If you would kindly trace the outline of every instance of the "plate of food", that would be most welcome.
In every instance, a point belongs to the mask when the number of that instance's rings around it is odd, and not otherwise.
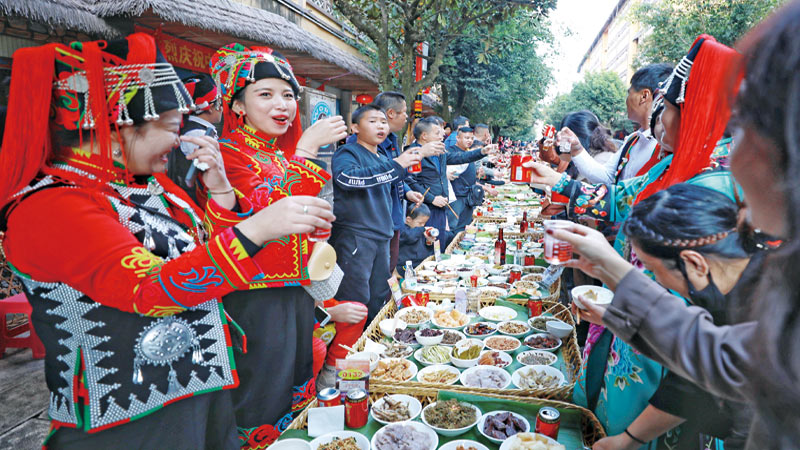
[[[460,371],[455,367],[448,365],[431,365],[419,370],[416,377],[417,381],[424,383],[450,385],[454,384],[460,378]]]
[[[385,425],[391,423],[413,420],[421,414],[422,406],[419,400],[411,396],[403,394],[390,394],[383,397],[374,402],[370,410],[372,417],[378,422]]]
[[[461,402],[455,399],[443,401],[438,401],[430,404],[423,409],[421,416],[422,422],[427,425],[441,435],[448,437],[457,436],[466,432],[476,424],[480,418],[482,414],[478,407],[469,403]]]
[[[609,304],[613,301],[614,293],[606,288],[591,285],[575,286],[571,291],[573,301],[580,309],[585,309],[581,299],[587,300],[599,305],[605,305]]]
[[[438,345],[428,346],[418,349],[414,354],[414,358],[419,362],[425,366],[450,363],[450,347]]]
[[[541,350],[530,350],[519,353],[516,358],[519,363],[527,366],[532,365],[553,365],[557,361],[557,357],[554,353]]]
[[[517,434],[530,431],[530,424],[524,417],[516,413],[508,411],[494,411],[483,414],[477,425],[478,431],[485,437],[493,443],[500,444],[508,438]]]
[[[518,349],[521,345],[520,341],[516,338],[508,336],[494,336],[487,338],[484,342],[486,347],[490,349],[495,350],[507,352],[513,352]]]
[[[312,440],[310,444],[312,450],[370,450],[370,441],[363,434],[353,431],[343,430],[325,434]]]
[[[505,389],[511,384],[511,377],[508,372],[500,368],[492,366],[475,366],[467,369],[461,373],[460,380],[461,384],[467,387],[490,389]]]
[[[411,380],[417,374],[418,370],[416,365],[407,359],[393,358],[379,360],[375,369],[370,375],[371,379],[389,382],[403,382]]]
[[[540,333],[547,333],[546,323],[552,320],[556,320],[554,316],[547,315],[549,316],[540,315],[532,318],[528,319],[527,323],[535,332]]]
[[[512,381],[515,386],[520,389],[533,389],[537,390],[550,389],[555,389],[567,383],[563,373],[554,367],[547,365],[532,365],[523,367],[515,371],[512,375]]]
[[[466,326],[463,331],[466,336],[473,337],[481,338],[495,334],[497,330],[497,326],[495,324],[488,322],[475,322],[477,323],[472,323]]]
[[[429,322],[433,316],[433,312],[428,308],[420,306],[411,306],[402,309],[397,312],[397,317],[408,325],[406,327],[417,328]]]
[[[413,347],[396,341],[390,344],[380,355],[382,359],[393,358],[405,358],[409,356],[413,353]]]
[[[460,329],[467,325],[470,320],[468,316],[454,309],[446,311],[437,311],[433,317],[433,324],[438,327],[444,329]]]
[[[478,314],[485,319],[490,321],[497,322],[509,321],[515,319],[517,316],[517,312],[513,309],[508,307],[495,305],[485,307],[479,310]]]
[[[396,450],[400,448],[407,450],[435,450],[438,446],[439,439],[437,433],[432,429],[426,425],[420,422],[410,421],[388,424],[374,434],[371,442],[373,450]]]
[[[438,450],[489,450],[489,448],[482,444],[478,442],[473,440],[460,439],[458,440],[451,441],[441,446]]]
[[[466,337],[462,332],[452,329],[444,330],[444,334],[440,345],[452,346],[461,340],[465,339]]]
[[[522,433],[518,433],[510,438],[506,439],[501,445],[499,450],[566,450],[566,447],[555,440],[549,437],[539,433],[524,432]]]
[[[513,361],[512,357],[507,353],[502,351],[492,350],[486,350],[482,352],[480,357],[478,361],[478,365],[482,365],[491,366],[502,368],[509,366]]]
[[[413,347],[417,347],[420,345],[416,339],[416,333],[414,329],[407,328],[405,329],[397,329],[394,334],[393,337],[394,342],[402,344],[409,345]]]
[[[510,336],[520,337],[526,334],[531,331],[531,328],[526,322],[517,320],[508,321],[502,322],[498,325],[498,331],[502,334]]]
[[[551,352],[555,352],[562,344],[562,340],[548,333],[537,333],[527,336],[524,341],[524,344],[533,350],[543,350]]]

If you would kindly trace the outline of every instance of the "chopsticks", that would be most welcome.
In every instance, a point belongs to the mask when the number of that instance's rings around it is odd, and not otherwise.
[[[351,347],[340,343],[338,345],[343,348],[353,353],[357,353],[357,351]]]
[[[423,203],[421,202],[417,204],[411,209],[411,213],[413,213],[419,206],[419,205]],[[424,193],[422,195],[424,200],[425,195],[429,192],[430,188],[429,186]]]
[[[445,204],[446,205],[454,215],[457,218],[455,219],[459,219],[459,215],[454,211],[449,202]]]

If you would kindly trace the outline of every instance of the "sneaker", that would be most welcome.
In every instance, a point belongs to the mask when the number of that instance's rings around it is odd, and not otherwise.
[[[336,367],[325,364],[317,377],[316,384],[317,390],[318,392],[322,390],[327,388],[331,388],[335,387],[336,383]]]

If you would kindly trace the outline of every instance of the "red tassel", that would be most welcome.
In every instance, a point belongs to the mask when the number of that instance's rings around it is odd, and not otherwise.
[[[55,58],[55,49],[61,44],[49,44],[44,46],[18,49],[13,56],[12,75],[2,149],[0,153],[0,166],[4,174],[0,178],[0,204],[6,204],[9,198],[31,182],[48,160],[52,158],[52,145],[49,127],[49,117],[54,78]]]

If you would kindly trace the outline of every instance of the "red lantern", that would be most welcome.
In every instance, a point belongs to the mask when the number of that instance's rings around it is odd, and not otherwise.
[[[362,105],[368,104],[372,102],[374,98],[370,95],[366,94],[359,94],[356,98],[356,102]]]

